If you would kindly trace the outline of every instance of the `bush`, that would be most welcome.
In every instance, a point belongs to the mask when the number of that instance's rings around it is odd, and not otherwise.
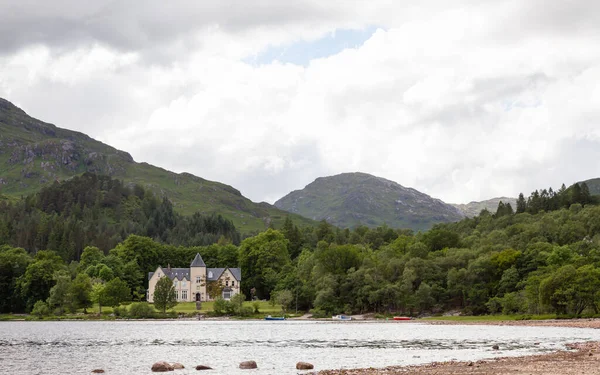
[[[225,314],[230,306],[229,302],[225,300],[221,297],[217,297],[214,302],[213,308],[215,315],[219,316]]]
[[[129,309],[129,316],[135,318],[152,318],[155,314],[154,307],[147,303],[143,302],[132,303]]]
[[[127,309],[124,307],[120,307],[118,306],[113,308],[113,313],[116,317],[120,317],[126,315],[127,313]]]
[[[260,302],[258,301],[254,301],[253,303],[252,301],[253,310],[254,314],[258,314],[260,313],[259,309],[260,305]]]
[[[31,314],[41,318],[42,317],[50,315],[50,309],[47,303],[41,300],[40,300],[35,303],[32,311]]]

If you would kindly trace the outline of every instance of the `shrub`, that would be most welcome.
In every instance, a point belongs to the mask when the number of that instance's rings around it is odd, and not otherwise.
[[[155,311],[153,307],[147,303],[143,302],[132,303],[129,309],[129,316],[135,318],[151,318],[155,315]]]
[[[46,316],[50,315],[50,309],[47,303],[41,300],[38,300],[34,305],[33,309],[31,313],[31,314],[36,316],[40,318]]]
[[[254,314],[258,314],[260,313],[259,309],[260,305],[260,302],[258,301],[254,301],[253,303],[252,301],[253,310]]]
[[[217,297],[214,302],[213,308],[215,315],[222,315],[226,313],[230,304],[229,302],[225,300],[221,297]]]

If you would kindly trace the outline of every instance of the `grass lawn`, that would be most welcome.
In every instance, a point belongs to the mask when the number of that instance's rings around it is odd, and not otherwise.
[[[273,315],[282,314],[281,306],[279,305],[272,306],[268,301],[258,301],[260,313],[258,315],[264,314],[265,315]],[[179,313],[192,313],[196,312],[196,306],[195,302],[179,302],[172,310]],[[214,302],[202,302],[201,310],[198,313],[204,314],[210,311],[213,311]],[[113,308],[104,305],[101,312],[109,314],[113,312]],[[93,307],[88,309],[88,313],[98,313],[99,309],[97,303]],[[243,305],[254,309],[253,302],[247,301]],[[132,302],[120,305],[128,307]]]
[[[436,320],[466,322],[489,321],[501,321],[524,320],[536,320],[555,319],[557,315],[553,314],[546,314],[544,315],[494,315],[472,316],[438,316],[422,318],[422,320]]]

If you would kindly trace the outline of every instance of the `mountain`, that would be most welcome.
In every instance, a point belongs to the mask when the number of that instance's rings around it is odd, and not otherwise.
[[[294,191],[275,202],[275,206],[289,212],[296,213],[314,220],[320,220],[324,219],[336,226],[347,228],[362,225],[373,227],[385,224],[395,228],[409,228],[415,230],[426,230],[436,223],[458,221],[464,217],[460,211],[454,207],[411,188],[404,187],[395,182],[363,173],[345,173],[334,176],[318,178],[303,189]]]
[[[465,216],[470,217],[474,217],[480,214],[483,209],[487,209],[489,212],[494,213],[497,211],[498,205],[501,200],[504,203],[510,203],[513,209],[516,210],[516,198],[498,197],[478,202],[474,201],[467,204],[450,204],[460,210]]]
[[[600,178],[593,178],[595,179],[591,179],[579,182],[579,184],[584,183],[588,186],[591,195],[600,195]]]
[[[271,224],[280,227],[288,214],[267,203],[255,203],[246,198],[237,190],[230,186],[217,182],[206,180],[188,173],[176,173],[145,163],[138,163],[127,153],[95,140],[82,133],[60,128],[33,118],[8,101],[0,98],[0,199],[14,199],[38,191],[42,186],[88,172],[105,175],[123,180],[127,184],[138,184],[151,191],[157,196],[170,198],[177,212],[188,215],[198,211],[204,214],[217,213],[231,220],[241,233],[246,233],[263,230]],[[297,215],[292,215],[292,220],[298,225],[313,225],[312,221]]]

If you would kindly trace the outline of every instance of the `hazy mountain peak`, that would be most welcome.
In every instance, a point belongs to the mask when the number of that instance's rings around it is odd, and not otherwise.
[[[361,172],[353,172],[318,178],[303,189],[294,191],[274,203],[276,207],[316,220],[325,219],[335,225],[342,227],[352,227],[358,225],[377,226],[385,224],[391,227],[406,228],[417,230],[427,229],[436,223],[460,220],[463,216],[457,209],[425,194],[411,188],[407,188],[393,181]]]

